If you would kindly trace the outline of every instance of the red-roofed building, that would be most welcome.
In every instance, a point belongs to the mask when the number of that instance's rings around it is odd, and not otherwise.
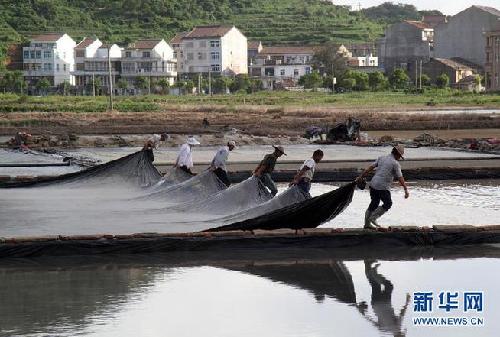
[[[53,87],[65,82],[75,85],[74,76],[70,73],[74,70],[75,64],[74,50],[76,43],[71,37],[66,34],[58,33],[45,33],[36,35],[32,37],[29,45],[23,48],[23,67],[25,79],[28,83],[30,87],[34,87],[38,81],[44,78],[48,80]]]
[[[223,75],[231,75],[244,74],[248,72],[247,38],[234,26],[218,25],[211,25],[207,26],[199,26],[195,27],[189,32],[178,34],[172,41],[179,46],[177,51],[178,69],[179,73],[184,75],[204,73],[219,73]]]

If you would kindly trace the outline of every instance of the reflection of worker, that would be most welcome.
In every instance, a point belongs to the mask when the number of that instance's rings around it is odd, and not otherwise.
[[[411,297],[407,294],[405,303],[400,311],[399,315],[396,315],[392,306],[392,300],[393,284],[382,275],[378,273],[379,264],[374,263],[377,261],[365,260],[365,274],[370,284],[372,290],[371,297],[371,303],[372,309],[378,320],[374,320],[368,317],[366,311],[366,302],[356,305],[361,314],[373,324],[381,331],[388,332],[397,337],[405,336],[405,331],[403,331],[402,325],[407,308]]]
[[[194,167],[193,163],[192,154],[191,148],[196,145],[200,145],[200,142],[196,140],[193,136],[189,136],[186,143],[182,145],[174,166],[192,175],[196,175],[190,170]]]
[[[309,191],[310,193],[311,184],[317,163],[321,161],[324,155],[323,151],[318,149],[319,150],[314,151],[312,158],[306,160],[297,173],[294,178],[290,185],[297,185],[304,194],[309,198],[311,197]]]
[[[160,142],[168,140],[169,136],[165,133],[161,133],[163,134],[154,134],[146,140],[146,141],[143,147],[143,150],[146,151],[147,155],[151,162],[155,161],[154,160],[154,156],[153,151],[154,150],[158,149]]]
[[[254,171],[254,176],[258,177],[263,184],[269,189],[273,197],[278,193],[276,185],[272,179],[271,174],[274,170],[277,159],[283,155],[286,155],[282,146],[273,146],[275,151],[271,154],[264,155],[265,156],[258,166]]]
[[[30,137],[31,139],[31,134],[24,132],[17,132],[15,136],[14,137],[14,144],[16,149],[25,150],[29,150],[29,147],[27,146],[27,142]]]
[[[223,146],[218,150],[211,163],[210,168],[225,185],[229,187],[231,183],[230,182],[227,173],[226,163],[229,156],[229,152],[233,150],[236,145],[235,141],[228,141],[227,146]]]
[[[370,185],[370,192],[371,202],[365,213],[365,228],[374,228],[379,227],[377,220],[380,217],[390,209],[392,205],[390,189],[395,176],[397,178],[400,184],[404,188],[405,194],[405,198],[409,197],[408,188],[402,174],[400,165],[398,161],[403,159],[404,151],[404,147],[401,145],[397,145],[392,150],[391,154],[380,157],[361,174],[356,180],[358,182],[362,180],[371,172],[376,169],[375,174],[371,180]],[[382,200],[382,206],[378,206]]]

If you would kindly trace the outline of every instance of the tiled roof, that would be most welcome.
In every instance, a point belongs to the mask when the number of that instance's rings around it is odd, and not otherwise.
[[[184,31],[186,32],[181,32],[177,34],[170,40],[170,44],[179,44],[182,40],[189,32],[190,31]]]
[[[145,39],[143,40],[139,40],[133,43],[129,44],[128,49],[153,49],[156,45],[162,41],[162,39]]]
[[[405,22],[416,27],[420,29],[431,29],[432,27],[428,24],[424,22],[420,21],[414,21],[406,20]]]
[[[87,47],[91,45],[96,40],[86,37],[74,48],[78,49],[82,49]]]
[[[261,43],[261,41],[248,41],[248,49],[258,49]]]
[[[55,42],[59,40],[64,34],[65,33],[47,33],[45,34],[41,34],[32,36],[31,39],[32,40],[36,41],[49,42]]]
[[[271,54],[312,54],[314,53],[316,48],[312,46],[272,46],[270,47],[264,47],[260,53],[260,54],[264,54],[268,55]]]
[[[471,7],[475,7],[491,14],[496,16],[500,17],[500,10],[497,9],[492,7],[484,6],[474,5]]]
[[[192,29],[189,33],[184,36],[184,39],[200,38],[221,37],[227,34],[234,26],[213,25],[209,26],[197,26]]]
[[[434,58],[434,60],[441,63],[454,69],[469,70],[473,70],[472,68],[468,66],[453,60],[444,58]]]

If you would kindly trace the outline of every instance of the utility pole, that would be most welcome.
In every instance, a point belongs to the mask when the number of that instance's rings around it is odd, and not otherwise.
[[[151,69],[148,73],[149,77],[148,75],[148,95],[152,94],[151,93]]]
[[[209,70],[208,74],[209,78],[209,95],[212,96],[211,78],[211,66],[209,66]]]
[[[201,78],[201,73],[199,73],[198,76],[198,95],[201,95],[201,87],[202,87],[201,83],[202,77]]]
[[[92,72],[92,77],[93,93],[94,98],[96,95],[95,78],[95,74],[96,73]]]
[[[334,66],[332,63],[332,94],[336,93],[335,92],[335,81],[334,70]]]
[[[108,65],[109,83],[109,110],[112,111],[113,111],[113,90],[112,71],[111,65],[110,48],[111,48],[109,45],[108,50]]]
[[[415,88],[418,88],[418,60],[415,60]]]
[[[420,73],[419,84],[419,88],[422,89],[422,60],[420,60]]]

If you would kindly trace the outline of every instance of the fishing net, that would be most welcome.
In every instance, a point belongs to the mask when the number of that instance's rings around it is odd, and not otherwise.
[[[193,177],[173,168],[162,178],[143,150],[125,157],[75,173],[49,178],[42,178],[32,181],[3,185],[11,188],[5,193],[0,193],[0,237],[51,235],[72,235],[106,233],[113,234],[130,234],[140,232],[188,232],[208,230],[293,228],[314,227],[336,215],[349,204],[355,186],[351,184],[330,193],[309,200],[295,185],[273,198],[258,179],[253,177],[227,188],[212,171],[207,170]]]

